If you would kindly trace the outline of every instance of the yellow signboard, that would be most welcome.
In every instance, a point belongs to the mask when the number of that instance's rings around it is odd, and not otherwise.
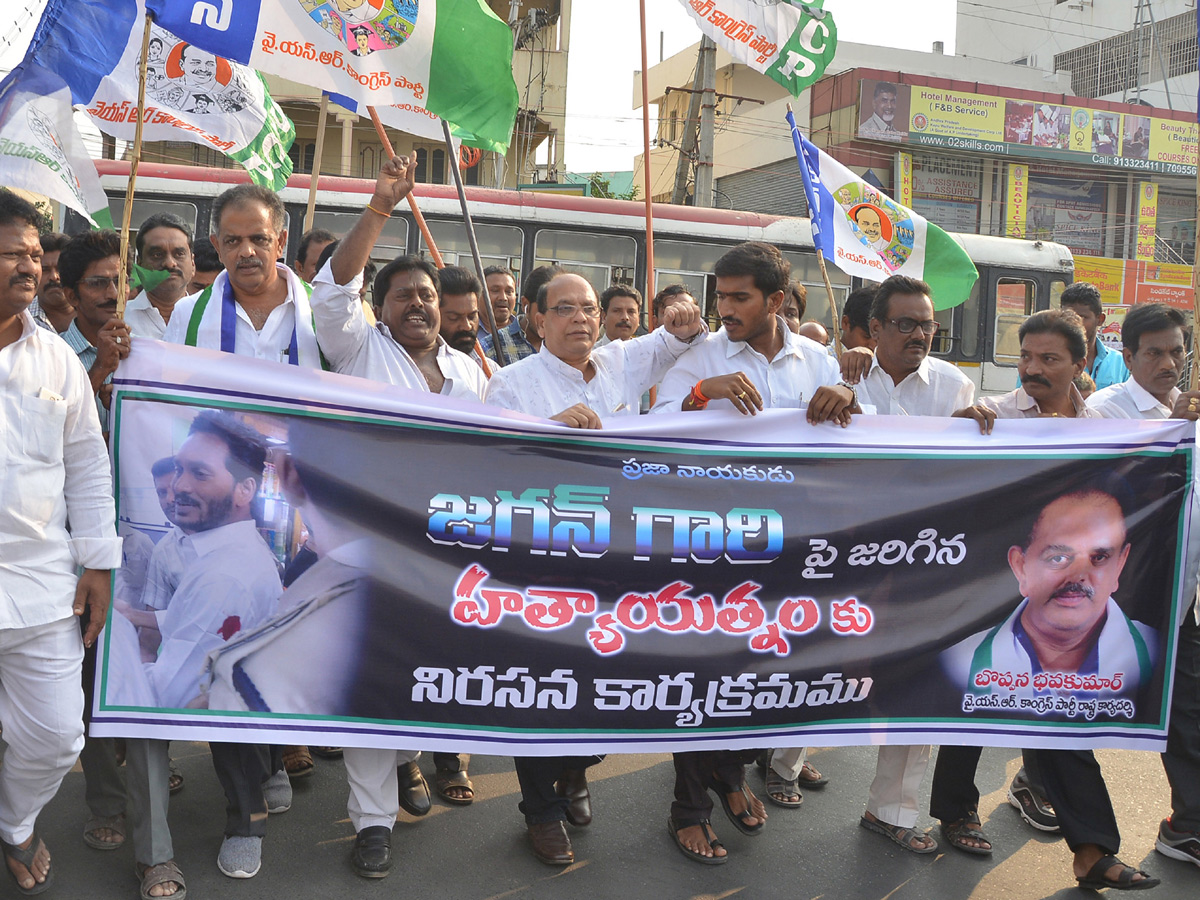
[[[940,89],[912,86],[911,91],[910,112],[913,130],[951,137],[972,138],[1000,142],[1004,141],[1005,111],[1006,101],[1002,98]]]
[[[1157,217],[1158,185],[1148,182],[1141,182],[1138,188],[1138,232],[1136,250],[1136,259],[1141,260],[1153,261],[1155,257],[1155,240]]]
[[[1005,233],[1006,237],[1024,238],[1026,233],[1026,218],[1028,186],[1028,167],[1020,164],[1009,164],[1006,211],[1006,222]]]

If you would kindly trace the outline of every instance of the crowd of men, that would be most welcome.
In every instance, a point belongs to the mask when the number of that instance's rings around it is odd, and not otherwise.
[[[1080,283],[1062,293],[1060,308],[1032,314],[1020,328],[1020,387],[1002,397],[980,397],[961,370],[929,355],[938,326],[928,284],[901,275],[851,293],[843,308],[840,348],[827,349],[824,328],[805,319],[806,292],[777,248],[754,241],[731,248],[715,265],[717,332],[709,332],[696,299],[682,284],[665,287],[652,299],[654,329],[646,333],[641,295],[615,284],[598,295],[587,279],[553,266],[538,267],[519,282],[506,267],[487,268],[483,284],[468,270],[402,255],[373,273],[372,308],[363,300],[373,251],[387,219],[412,188],[413,164],[403,156],[385,163],[370,201],[348,234],[306,233],[293,268],[285,266],[284,206],[274,193],[248,184],[229,188],[212,204],[210,241],[196,241],[188,224],[166,213],[145,220],[135,236],[137,266],[168,274],[117,312],[121,244],[112,231],[41,235],[37,210],[13,194],[0,191],[0,366],[7,451],[0,525],[0,720],[8,748],[0,774],[0,839],[9,872],[25,894],[48,887],[54,868],[35,821],[82,750],[89,811],[83,837],[93,848],[111,851],[131,839],[143,897],[185,896],[166,818],[170,792],[183,785],[164,740],[83,738],[96,639],[108,609],[110,573],[145,586],[118,600],[114,626],[139,645],[149,689],[162,706],[185,706],[195,699],[195,679],[178,679],[163,659],[192,659],[230,640],[241,626],[213,611],[226,593],[254,597],[265,619],[300,585],[355,565],[343,542],[314,519],[309,573],[279,575],[258,551],[251,510],[268,452],[260,436],[228,414],[197,415],[176,454],[154,464],[152,477],[171,532],[149,551],[143,536],[117,537],[105,436],[113,375],[137,338],[155,339],[346,374],[519,411],[577,428],[600,429],[610,417],[724,409],[751,416],[770,408],[805,408],[809,423],[846,427],[862,413],[969,418],[987,435],[1006,418],[1200,418],[1200,393],[1177,388],[1186,361],[1184,318],[1159,304],[1134,307],[1123,320],[1121,353],[1098,340],[1105,314],[1096,288]],[[745,779],[748,764],[758,762],[769,803],[790,810],[828,780],[807,761],[805,748],[676,753],[670,834],[685,857],[710,866],[728,859],[712,821],[714,794],[733,827],[752,836],[765,828],[767,808]],[[1118,860],[1119,831],[1098,765],[1090,751],[1029,749],[1008,796],[1031,826],[1065,836],[1076,878],[1084,887],[1149,888],[1158,880]],[[212,758],[228,809],[218,868],[232,878],[258,873],[269,816],[291,806],[291,780],[313,770],[310,748],[213,743]],[[419,816],[431,810],[431,790],[411,750],[312,748],[345,761],[357,873],[382,878],[391,869],[391,832],[400,808]],[[1173,810],[1160,826],[1157,850],[1200,866],[1200,626],[1191,605],[1181,624],[1165,765]],[[515,760],[532,852],[547,865],[574,860],[569,830],[593,821],[587,773],[598,757],[529,757]],[[939,839],[918,827],[918,795],[931,747],[881,746],[860,825],[919,855],[936,851]],[[979,818],[975,772],[981,749],[946,746],[938,751],[930,810],[947,845],[973,855],[993,852]],[[1066,672],[1086,665],[1077,636],[1067,639],[1032,613],[1017,628]],[[450,803],[469,805],[474,795],[465,754],[434,753],[435,792]],[[1093,519],[1120,515],[1106,498],[1087,493],[1072,501]],[[284,457],[276,465],[287,496],[304,505],[306,489]],[[1090,585],[1103,561],[1085,548],[1069,578]],[[218,544],[237,552],[239,563],[216,570],[207,553]],[[491,306],[496,335],[479,323],[485,305]]]

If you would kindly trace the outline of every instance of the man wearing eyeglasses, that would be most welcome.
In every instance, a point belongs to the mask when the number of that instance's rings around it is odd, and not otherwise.
[[[130,348],[130,331],[125,322],[115,316],[117,301],[117,283],[120,270],[120,238],[114,230],[86,231],[74,237],[61,252],[59,259],[60,278],[66,298],[76,310],[76,317],[62,337],[75,352],[87,371],[92,389],[95,394],[102,431],[108,433],[108,411],[111,394],[111,379],[120,361],[128,356]]]
[[[600,428],[603,418],[619,415],[638,415],[641,395],[660,380],[683,353],[704,339],[706,332],[697,307],[681,305],[669,307],[663,314],[664,327],[641,337],[595,347],[599,333],[601,309],[592,285],[580,275],[561,273],[539,288],[536,302],[541,315],[540,332],[544,342],[540,352],[494,373],[484,398],[487,403],[558,421],[576,428]]]

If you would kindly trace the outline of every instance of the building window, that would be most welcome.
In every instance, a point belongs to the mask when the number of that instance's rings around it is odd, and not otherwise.
[[[374,146],[364,146],[360,152],[360,176],[366,178],[376,178],[379,173],[379,167],[377,163],[376,150]]]
[[[414,153],[416,160],[416,169],[414,175],[415,181],[419,183],[427,183],[428,179],[428,151],[424,148],[415,148]]]
[[[1167,18],[1139,29],[1129,31],[1055,55],[1054,70],[1069,70],[1072,74],[1072,89],[1080,97],[1095,98],[1124,92],[1140,84],[1147,85],[1161,80],[1160,52],[1167,68],[1167,78],[1197,72],[1197,40],[1195,11]]]
[[[442,149],[436,149],[432,152],[431,179],[431,183],[440,184],[444,184],[446,177],[446,152]]]
[[[315,143],[306,143],[294,142],[288,152],[293,165],[293,171],[297,173],[312,173],[315,157]]]

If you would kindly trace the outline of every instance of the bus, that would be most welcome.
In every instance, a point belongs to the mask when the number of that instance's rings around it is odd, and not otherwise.
[[[520,278],[538,265],[554,263],[585,276],[598,292],[617,282],[642,288],[646,283],[645,208],[641,202],[469,187],[466,192],[483,264],[507,266]],[[1068,248],[1052,242],[954,234],[978,267],[980,277],[966,302],[936,315],[942,326],[933,344],[933,354],[962,368],[983,394],[1001,393],[1015,388],[1019,353],[1018,329],[1028,315],[1057,305],[1062,290],[1073,281],[1074,260]],[[833,312],[820,274],[808,219],[730,210],[654,204],[654,290],[675,282],[688,286],[711,325],[716,323],[714,263],[730,246],[756,239],[777,245],[792,265],[793,279],[808,286],[807,318],[831,327]],[[130,217],[132,229],[154,213],[173,212],[190,223],[199,235],[208,233],[212,200],[229,186],[250,180],[244,170],[141,163]],[[456,189],[451,186],[418,184],[415,193],[433,239],[445,262],[474,268]],[[341,235],[348,231],[373,193],[374,180],[321,175],[313,226]],[[372,255],[380,263],[405,253],[429,254],[406,204],[392,214]],[[285,206],[289,260],[299,244],[311,176],[293,174],[280,194]],[[101,159],[96,162],[115,223],[122,222],[130,163]],[[827,269],[838,308],[858,282],[829,265]],[[76,232],[87,226],[84,220],[69,210],[65,229]]]

